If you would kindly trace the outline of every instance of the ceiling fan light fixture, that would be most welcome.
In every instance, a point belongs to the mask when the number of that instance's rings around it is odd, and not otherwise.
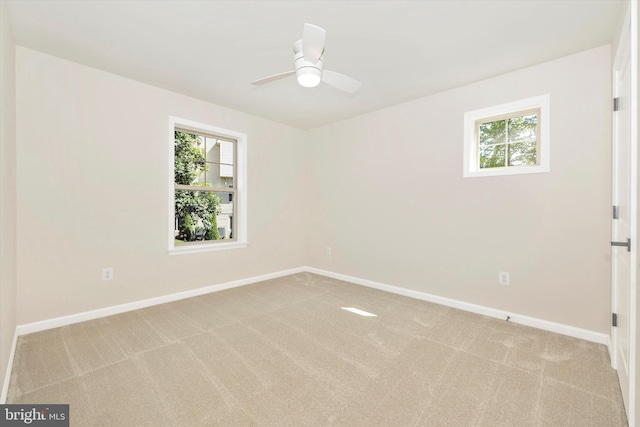
[[[318,86],[321,80],[321,71],[314,67],[305,67],[297,70],[296,73],[298,82],[301,86],[305,87],[310,88]]]
[[[296,74],[297,80],[300,85],[304,87],[311,88],[318,86],[322,80],[329,85],[348,93],[354,93],[360,88],[361,83],[345,75],[329,70],[324,70],[323,63],[326,31],[318,26],[306,23],[303,30],[303,38],[294,43],[293,51],[294,55],[294,70],[268,76],[251,82],[254,85],[260,85],[285,78]]]

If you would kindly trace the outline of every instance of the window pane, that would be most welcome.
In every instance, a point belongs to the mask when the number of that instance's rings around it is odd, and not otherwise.
[[[501,120],[497,121],[485,123],[481,123],[479,126],[479,140],[480,146],[486,145],[503,143],[505,142],[506,128],[506,120]]]
[[[523,116],[508,119],[509,133],[509,142],[532,141],[536,140],[537,114]]]
[[[220,177],[229,178],[234,178],[234,143],[227,141],[220,141]]]
[[[221,239],[230,239],[234,238],[233,233],[234,200],[233,193],[219,192],[215,192],[216,195],[221,201],[216,219],[218,232]]]
[[[233,222],[234,208],[233,193],[204,191],[175,190],[175,244],[177,245],[201,241],[233,239]]]
[[[205,171],[205,152],[203,140],[195,135],[177,131],[174,134],[174,180],[176,184],[192,185],[198,182],[204,182],[203,172]]]
[[[234,142],[220,140],[216,138],[202,136],[185,132],[175,131],[174,154],[175,183],[185,185],[200,185],[208,187],[229,188],[234,188],[234,172],[235,146]]]
[[[213,162],[217,162],[218,152],[217,141],[215,138],[207,137],[201,137],[204,142],[204,149],[206,158],[206,162],[204,168],[200,173],[198,182],[202,185],[207,186],[214,186],[218,185],[217,181],[214,179],[215,175],[212,170],[213,169],[212,164]]]
[[[505,145],[495,145],[497,146],[480,147],[479,153],[480,157],[479,162],[481,168],[486,168],[505,167],[505,153],[506,149]]]
[[[536,157],[536,144],[535,139],[534,141],[526,142],[513,143],[508,145],[509,159],[509,166],[533,166],[537,164]]]
[[[234,183],[233,178],[234,167],[233,163],[234,159],[234,143],[229,141],[224,141],[213,138],[207,138],[207,148],[206,181],[209,186],[220,188],[221,187],[233,188]]]
[[[217,218],[221,209],[223,204],[221,198],[216,194],[223,194],[206,191],[175,190],[175,244],[177,245],[191,242],[211,240],[217,240],[221,238],[218,231]]]

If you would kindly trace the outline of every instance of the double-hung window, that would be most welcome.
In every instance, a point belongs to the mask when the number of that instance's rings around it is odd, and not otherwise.
[[[239,133],[181,119],[171,118],[171,171],[169,253],[186,253],[246,246],[246,135]]]
[[[465,113],[464,166],[464,176],[468,177],[546,172],[550,171],[549,146],[549,96],[545,95]]]

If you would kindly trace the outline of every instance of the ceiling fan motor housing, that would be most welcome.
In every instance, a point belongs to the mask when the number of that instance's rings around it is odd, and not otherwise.
[[[323,61],[323,56],[321,55],[317,62],[313,63],[305,60],[302,48],[302,40],[298,40],[294,45],[294,66],[298,82],[303,86],[308,87],[314,87],[318,85],[322,79]]]

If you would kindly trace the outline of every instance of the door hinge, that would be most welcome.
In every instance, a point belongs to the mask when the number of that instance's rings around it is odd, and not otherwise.
[[[611,242],[611,246],[615,246],[626,247],[628,252],[632,251],[631,250],[631,239],[629,238],[628,237],[626,242],[617,242],[613,241]]]
[[[618,325],[618,315],[616,313],[612,313],[612,325],[613,327],[617,327]]]
[[[619,111],[620,109],[620,98],[618,97],[614,98],[613,99],[613,111]]]
[[[620,207],[618,206],[613,206],[613,219],[619,219],[620,211]]]

